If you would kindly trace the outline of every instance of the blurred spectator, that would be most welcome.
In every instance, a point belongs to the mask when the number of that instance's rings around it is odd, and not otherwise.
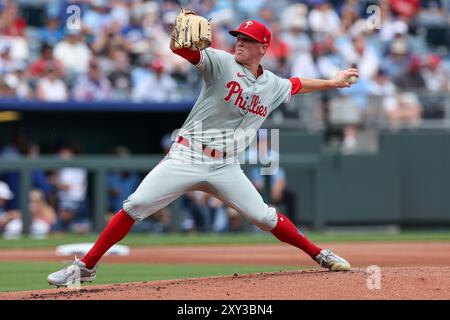
[[[15,160],[23,158],[25,156],[32,159],[38,158],[40,153],[40,149],[38,145],[29,141],[27,132],[23,130],[19,130],[14,134],[13,143],[4,146],[0,153],[0,158],[6,160]],[[20,186],[19,173],[14,171],[1,173],[2,179],[6,181],[15,195],[8,204],[8,208],[13,209],[17,209],[19,205]],[[43,191],[47,197],[49,197],[51,187],[43,170],[36,169],[31,172],[31,179],[32,187]]]
[[[419,123],[422,117],[422,107],[418,98],[417,94],[414,92],[403,92],[398,95],[398,106],[394,108],[391,107],[387,113],[387,117],[390,124],[394,127],[398,126],[402,124],[411,125],[415,126]]]
[[[255,187],[261,194],[265,194],[267,186],[270,188],[270,204],[285,210],[285,213],[295,224],[298,219],[296,212],[296,207],[297,203],[296,194],[288,188],[285,170],[280,166],[275,173],[268,176],[269,186],[266,185],[267,176],[261,175],[261,166],[254,166],[249,173],[249,178]],[[274,161],[278,161],[279,156],[278,152],[271,147],[271,141],[267,137],[266,131],[259,131],[257,145],[257,149],[250,148],[248,151],[248,155],[249,163],[270,163]]]
[[[421,71],[422,69],[422,63],[421,58],[415,55],[412,55],[404,69],[400,74],[393,78],[394,81],[400,89],[416,89],[420,91],[425,89],[426,85],[425,80]]]
[[[56,215],[54,209],[48,204],[42,191],[37,189],[32,189],[29,194],[29,209],[32,219],[30,230],[31,236],[37,238],[43,238],[50,233],[52,225],[55,223]],[[13,194],[6,183],[0,181],[0,233],[3,233],[4,237],[8,239],[14,239],[20,237],[23,231],[23,224],[20,213],[17,211],[5,211],[4,209],[6,201],[10,200],[13,196]]]
[[[110,17],[111,15],[113,21],[119,24],[120,27],[124,27],[128,25],[130,20],[130,10],[129,6],[131,1],[125,0],[112,0],[111,3],[111,8]]]
[[[357,142],[357,137],[365,115],[366,115],[369,103],[369,97],[371,93],[371,89],[372,81],[369,79],[364,77],[360,77],[356,84],[348,88],[342,88],[339,92],[344,99],[338,100],[338,104],[340,103],[343,107],[348,109],[349,113],[349,123],[345,124],[343,130],[342,150],[346,152],[352,152],[356,151],[358,147]],[[352,68],[356,67],[355,65],[351,65]]]
[[[110,213],[115,213],[119,211],[123,206],[123,202],[129,195],[133,193],[141,181],[137,172],[124,170],[124,171],[119,170],[115,170],[108,175],[108,179],[109,209]],[[127,148],[122,146],[119,146],[114,149],[114,155],[120,158],[125,158],[130,156],[130,152]]]
[[[290,53],[290,49],[288,44],[282,39],[280,27],[277,23],[272,23],[271,28],[272,38],[271,43],[264,57],[264,63],[266,68],[275,71],[279,72],[277,68],[280,61],[287,61]]]
[[[397,119],[396,114],[398,111],[399,103],[397,97],[397,89],[395,85],[383,70],[379,70],[370,87],[371,92],[377,100],[377,104],[381,104],[386,117],[392,125]]]
[[[91,8],[87,10],[84,14],[82,19],[83,27],[83,31],[87,34],[93,36],[99,35],[105,30],[109,28],[113,22],[113,17],[110,13],[111,6],[108,0],[90,0]]]
[[[8,84],[2,76],[0,76],[0,100],[3,99],[11,99],[16,97],[14,89],[8,85]]]
[[[108,56],[112,54],[113,51],[118,49],[123,50],[129,50],[129,45],[124,37],[120,33],[120,28],[121,28],[119,23],[115,22],[100,32],[91,46],[92,52],[100,59],[104,56]]]
[[[43,192],[47,200],[51,200],[51,191],[52,187],[50,183],[44,170],[40,169],[35,169],[32,173],[32,187]],[[40,147],[37,143],[29,142],[29,146],[27,156],[30,159],[38,159],[40,156]]]
[[[24,36],[24,32],[26,27],[26,22],[19,14],[19,8],[17,3],[10,1],[6,2],[2,12],[0,14],[0,47],[7,45],[10,49],[11,60],[26,60],[29,55],[29,50],[27,40]]]
[[[46,199],[45,195],[42,190],[36,189],[32,189],[29,194],[29,211],[32,217],[32,224],[30,230],[31,235],[35,237],[43,238],[51,232],[52,228],[56,221],[56,214],[54,208],[50,206]]]
[[[227,209],[229,220],[228,232],[239,232],[244,231],[243,220],[243,219],[240,213],[233,209],[228,207]]]
[[[405,37],[399,34],[398,34],[390,44],[388,50],[388,54],[383,60],[381,67],[384,71],[385,70],[388,76],[393,79],[403,76],[404,73],[410,63],[410,53],[407,41]]]
[[[293,221],[297,221],[298,219],[296,212],[297,201],[295,192],[294,192],[287,187],[286,171],[282,168],[279,168],[276,173],[270,176],[270,204],[279,208],[284,208],[286,215]],[[250,179],[258,191],[263,195],[265,191],[265,176],[261,176],[261,168],[256,167],[251,170],[250,175]]]
[[[56,177],[56,181],[52,181],[58,190],[57,221],[54,227],[54,231],[70,231],[80,233],[85,233],[89,231],[91,224],[87,216],[86,200],[87,184],[87,172],[85,168],[68,167],[58,170]],[[59,156],[62,160],[69,160],[73,158],[74,154],[74,147],[68,144],[62,144],[59,148],[58,152]]]
[[[33,92],[28,80],[26,69],[26,65],[24,63],[20,64],[17,64],[16,69],[11,73],[9,73],[4,76],[4,80],[14,93],[14,96],[19,99],[28,100],[33,99]]]
[[[426,95],[422,95],[421,100],[425,108],[424,117],[429,119],[434,118],[442,118],[445,116],[446,102],[450,90],[449,85],[449,74],[445,67],[442,66],[442,62],[440,57],[434,54],[430,54],[425,57],[425,62],[422,71],[422,76],[425,83],[425,86],[428,91]]]
[[[440,57],[434,54],[430,54],[426,56],[425,63],[424,67],[422,71],[423,77],[425,81],[426,88],[430,91],[434,93],[442,92],[449,92],[450,87],[449,78],[449,74],[447,70],[442,66],[442,62]]]
[[[357,69],[359,70],[360,78],[371,79],[375,76],[377,72],[381,62],[378,57],[374,51],[374,49],[367,44],[364,34],[361,33],[352,37],[352,47],[344,48],[342,54],[347,61],[348,65],[355,64]]]
[[[401,125],[417,125],[421,119],[422,113],[422,108],[416,94],[412,93],[398,93],[395,85],[383,71],[379,71],[372,86],[371,91],[373,94],[381,99],[381,103],[387,120],[390,126],[395,128]]]
[[[317,66],[320,74],[326,79],[332,79],[336,75],[338,71],[344,69],[344,62],[338,52],[334,42],[334,37],[330,35],[325,35],[324,39],[320,46],[321,54],[317,60]]]
[[[0,159],[9,160],[16,160],[22,158],[28,152],[29,148],[29,142],[28,133],[23,129],[18,129],[13,135],[12,141],[3,147],[0,151]],[[3,172],[0,176],[0,178],[8,184],[12,191],[14,195],[13,199],[8,202],[8,209],[17,209],[19,206],[19,176],[18,172],[12,171]]]
[[[206,205],[209,198],[209,195],[201,191],[192,191],[184,194],[180,197],[181,203],[181,215],[183,218],[181,223],[181,227],[183,231],[207,232],[212,230],[212,218],[210,208]]]
[[[65,39],[57,44],[54,49],[54,57],[60,61],[61,61],[68,76],[72,78],[79,74],[85,74],[88,70],[89,64],[92,54],[89,48],[86,44],[82,42],[81,35],[80,31],[75,29],[69,29],[66,31],[66,35]]]
[[[265,4],[268,1],[264,0],[254,0],[250,1],[237,1],[235,5],[237,6],[235,7],[240,15],[245,19],[244,17],[256,17],[259,15],[258,13]]]
[[[18,4],[12,1],[5,1],[5,3],[0,14],[0,36],[21,37],[25,34],[24,33],[26,25],[26,21],[19,15],[19,9]]]
[[[393,14],[390,6],[387,0],[384,0],[379,2],[380,12],[380,16],[381,20],[380,23],[382,27],[380,30],[380,38],[385,44],[391,42],[395,36],[399,34],[403,35],[408,32],[408,24],[404,20],[400,19]]]
[[[205,206],[209,209],[211,218],[211,225],[208,231],[217,232],[224,232],[229,231],[229,222],[228,207],[220,200],[213,196],[209,194],[205,193]]]
[[[50,14],[46,18],[45,26],[39,30],[39,39],[41,43],[47,44],[53,47],[59,42],[63,40],[64,36],[64,31],[61,26],[61,22],[57,14]]]
[[[361,7],[358,1],[356,0],[346,0],[344,4],[342,5],[341,10],[341,20],[340,35],[344,35],[350,32],[352,27],[357,22],[360,17]]]
[[[113,100],[128,100],[131,93],[132,86],[131,79],[130,65],[127,53],[121,50],[116,50],[114,54],[114,67],[108,78],[112,86],[112,96]]]
[[[317,78],[321,78],[322,76],[320,73],[317,63],[319,58],[323,55],[324,51],[322,43],[316,42],[318,43],[314,43],[311,49],[311,52],[302,53],[297,56],[294,61],[291,73],[292,77]]]
[[[65,83],[62,78],[58,76],[57,68],[55,64],[51,62],[48,62],[45,70],[44,77],[40,79],[37,83],[36,90],[36,96],[39,100],[53,102],[60,102],[68,100],[68,91]]]
[[[304,16],[301,16],[296,19],[285,22],[286,26],[286,30],[281,35],[283,41],[289,45],[291,52],[288,58],[290,64],[292,63],[291,59],[295,56],[309,52],[311,50],[312,44],[311,40],[307,34],[306,35],[307,21]]]
[[[23,63],[22,61],[18,60],[12,58],[11,53],[11,46],[8,44],[1,44],[0,42],[0,75],[2,74],[11,73],[20,68]]]
[[[420,9],[420,5],[421,1],[419,0],[389,0],[388,2],[392,9],[398,16],[406,21],[408,21],[412,19],[418,13]]]
[[[313,4],[313,8],[310,12],[308,18],[310,27],[312,31],[316,33],[320,37],[325,33],[330,33],[336,36],[340,29],[341,22],[339,17],[332,5],[328,1],[324,0],[315,0],[309,2]]]
[[[75,100],[80,101],[101,101],[110,99],[112,97],[111,86],[109,80],[104,76],[100,67],[97,60],[94,59],[89,62],[89,67],[87,75],[81,74],[77,79],[73,89],[73,96]]]
[[[19,212],[15,210],[11,210],[7,209],[7,202],[14,198],[14,194],[6,183],[0,180],[0,232],[3,233],[4,237],[14,238],[20,236],[21,231],[18,227],[18,223],[20,223],[21,216]]]
[[[53,47],[46,43],[43,43],[40,49],[40,57],[32,63],[30,64],[29,69],[29,74],[32,79],[38,79],[44,76],[48,72],[48,68],[51,63],[55,68],[56,66],[56,71],[57,75],[62,77],[64,74],[64,68],[60,61],[59,61],[53,57]]]
[[[163,63],[160,59],[154,59],[149,66],[151,72],[146,73],[134,86],[132,92],[132,97],[133,101],[138,102],[152,101],[157,102],[173,101],[179,98],[176,91],[177,85],[176,81],[165,71]],[[156,90],[149,90],[149,88],[153,88]]]

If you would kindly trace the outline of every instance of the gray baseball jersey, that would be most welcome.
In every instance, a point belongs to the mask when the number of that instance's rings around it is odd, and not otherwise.
[[[268,115],[282,103],[290,99],[292,84],[288,79],[283,79],[266,70],[257,78],[245,67],[235,61],[234,55],[224,51],[209,48],[201,51],[201,59],[197,67],[203,73],[204,83],[200,95],[181,130],[189,138],[204,145],[223,151],[225,147],[235,144],[234,131],[241,129],[256,133]],[[245,148],[250,144],[250,138],[241,147]],[[201,130],[196,129],[201,123]],[[239,152],[244,150],[235,150]]]
[[[234,145],[235,139],[234,132],[239,129],[251,129],[255,134],[271,111],[290,99],[292,84],[288,79],[282,79],[266,70],[257,78],[245,67],[236,62],[233,55],[223,51],[210,48],[201,51],[201,60],[196,67],[203,73],[204,85],[196,103],[179,133],[193,144],[204,145],[222,151],[230,145]],[[124,203],[124,210],[138,222],[169,204],[184,193],[189,191],[198,190],[210,193],[218,198],[264,230],[271,230],[276,226],[277,220],[276,209],[268,206],[237,163],[212,162],[192,163],[183,160],[191,155],[187,147],[179,143],[174,143],[168,155],[149,173],[136,190]],[[248,146],[251,139],[246,141],[244,147]],[[201,147],[196,149],[197,154],[201,153]]]

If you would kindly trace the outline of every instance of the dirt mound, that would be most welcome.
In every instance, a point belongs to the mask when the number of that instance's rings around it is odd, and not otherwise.
[[[342,272],[336,273],[315,269],[303,271],[292,271],[216,277],[119,284],[84,287],[80,290],[62,289],[51,289],[47,290],[0,293],[0,300],[5,299],[71,300],[78,299],[101,300],[120,299],[171,300],[203,300],[207,299],[220,300],[253,300],[257,299],[270,300],[314,299],[447,299],[450,295],[450,282],[443,279],[450,279],[450,267],[381,267],[380,289],[369,289],[367,285],[369,277],[373,274],[366,273],[366,269],[355,269],[349,272]]]

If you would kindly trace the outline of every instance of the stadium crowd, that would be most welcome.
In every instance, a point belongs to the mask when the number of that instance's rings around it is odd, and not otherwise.
[[[213,33],[213,47],[233,52],[234,39],[226,32],[246,18],[254,18],[266,23],[273,32],[273,40],[264,61],[264,66],[282,76],[318,77],[329,78],[339,69],[356,64],[361,74],[361,87],[354,90],[393,96],[395,89],[424,89],[432,91],[448,91],[449,54],[446,48],[449,44],[448,33],[449,19],[445,1],[393,0],[371,1],[339,0],[269,1],[193,0],[145,1],[141,0],[23,1],[0,0],[0,97],[52,101],[67,101],[132,100],[137,102],[183,100],[197,95],[200,82],[196,73],[185,60],[171,53],[168,44],[175,18],[181,7],[190,7],[200,15],[211,18]],[[74,3],[81,9],[80,25],[73,24],[73,11],[67,9]],[[378,11],[366,7],[377,3]],[[30,4],[42,10],[30,11]],[[148,91],[147,87],[158,87],[159,90]],[[388,109],[395,108],[391,99]]]
[[[450,57],[449,8],[446,1],[428,0],[390,0],[372,1],[338,0],[269,1],[263,0],[159,0],[155,1],[133,0],[84,0],[76,1],[56,0],[42,1],[20,0],[0,0],[0,100],[46,101],[51,102],[78,101],[83,102],[108,101],[156,102],[179,101],[196,98],[201,87],[201,78],[188,62],[171,52],[168,45],[175,19],[181,7],[190,8],[211,20],[213,32],[212,47],[233,52],[234,39],[227,32],[248,18],[260,20],[270,27],[273,40],[263,61],[264,67],[283,77],[332,78],[337,70],[353,66],[360,70],[360,79],[353,88],[343,89],[333,97],[323,96],[323,102],[335,99],[363,110],[367,108],[369,96],[378,96],[385,119],[393,125],[401,123],[416,124],[423,118],[439,118],[444,116],[445,99],[450,89]],[[34,191],[29,195],[34,229],[37,234],[60,230],[85,231],[90,227],[85,216],[86,206],[87,173],[81,169],[68,168],[54,173],[33,172]],[[235,213],[225,213],[223,204],[197,193],[187,194],[182,205],[192,218],[184,221],[185,229],[213,230],[240,229]],[[126,194],[140,181],[135,172],[114,172],[108,178],[111,212],[115,212]],[[0,230],[4,231],[9,222],[18,220],[20,213],[7,203],[13,201],[17,186],[12,185],[17,178],[2,174],[1,178],[10,183],[0,182]],[[0,155],[4,160],[19,155],[38,156],[38,145],[28,145],[25,151],[19,140],[1,148]],[[273,177],[273,196],[291,207],[296,207],[285,186],[285,176]],[[356,126],[349,125],[344,128],[344,146],[350,148],[355,144]],[[159,229],[164,231],[170,223],[170,213],[162,212],[158,217]],[[75,150],[62,144],[57,153],[64,159],[69,159]],[[261,189],[261,177],[253,176],[254,184]],[[80,7],[80,24],[75,20],[77,12],[72,5]],[[69,227],[65,222],[74,220],[75,215],[78,223]],[[118,148],[117,155],[126,155],[128,151]],[[9,224],[9,228],[16,231],[21,225]],[[218,216],[215,222],[206,217]],[[205,214],[205,208],[216,213]],[[371,10],[369,6],[374,4],[378,6]],[[223,217],[230,217],[226,224]]]

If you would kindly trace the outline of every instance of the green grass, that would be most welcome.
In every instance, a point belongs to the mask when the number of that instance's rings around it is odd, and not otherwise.
[[[252,265],[248,266],[220,265],[170,264],[157,264],[153,265],[145,264],[103,264],[99,266],[97,278],[92,285],[129,282],[161,280],[185,278],[213,276],[253,273],[258,272],[273,272],[283,270],[297,270],[302,268],[297,267],[279,266],[260,266]],[[9,262],[7,263],[0,263],[0,291],[19,291],[28,290],[49,289],[46,279],[48,274],[62,268],[64,265],[60,263],[31,262]],[[83,287],[88,286],[91,284],[83,284]]]
[[[237,234],[169,234],[165,235],[151,234],[130,234],[120,243],[122,244],[136,247],[141,246],[157,246],[174,245],[178,246],[189,245],[246,244],[255,244],[278,243],[278,240],[268,233],[241,233]],[[398,233],[369,232],[365,233],[359,232],[320,233],[314,232],[307,232],[306,234],[312,241],[319,242],[376,242],[391,241],[395,242],[410,241],[450,241],[450,231],[407,231]],[[53,248],[58,245],[73,243],[88,242],[93,242],[97,239],[98,235],[82,235],[68,234],[61,236],[51,236],[46,239],[38,240],[26,237],[18,240],[0,240],[0,249],[27,248]]]

